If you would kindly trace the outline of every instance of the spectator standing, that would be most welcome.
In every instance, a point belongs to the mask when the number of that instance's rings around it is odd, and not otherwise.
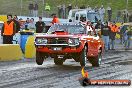
[[[59,18],[55,15],[57,14],[53,14],[53,19],[51,23],[54,24],[55,23],[59,23]]]
[[[20,23],[18,22],[18,18],[16,14],[13,19],[13,20],[15,24],[16,29],[16,33],[18,33],[20,30]]]
[[[126,35],[125,44],[125,48],[128,49],[130,48],[131,44],[132,32],[132,25],[129,25],[126,31]]]
[[[112,10],[110,6],[107,7],[108,20],[109,21],[111,21],[112,14]]]
[[[70,3],[67,8],[68,10],[68,14],[69,12],[72,8],[72,5]]]
[[[36,33],[41,33],[46,32],[44,30],[45,24],[42,20],[42,17],[39,17],[39,21],[38,22],[37,21],[35,25],[36,27]]]
[[[95,26],[95,29],[100,29],[104,26],[101,21],[100,19]]]
[[[123,17],[124,23],[126,23],[128,18],[128,11],[126,10],[124,11],[123,12]]]
[[[62,5],[63,13],[62,11],[63,15],[63,18],[66,18],[66,6],[64,4]]]
[[[33,16],[33,12],[34,6],[32,2],[31,5],[30,3],[28,7],[29,11],[29,16]]]
[[[47,3],[46,2],[45,9],[46,13],[46,17],[49,16],[49,12],[51,9],[50,5]]]
[[[109,45],[109,37],[111,29],[110,28],[108,25],[107,21],[101,29],[101,33],[103,40],[105,44],[105,50],[108,51]]]
[[[98,12],[98,8],[99,7],[95,6],[94,11],[97,12]]]
[[[30,19],[28,17],[25,23],[25,29],[28,29],[28,24],[30,23]]]
[[[58,14],[59,18],[61,18],[62,10],[61,5],[59,5],[58,8]]]
[[[117,26],[116,25],[114,21],[113,23],[109,25],[111,30],[110,33],[110,42],[109,49],[111,45],[112,45],[111,49],[114,50],[115,50],[115,37],[117,32],[119,32],[119,27]]]
[[[37,17],[38,15],[38,5],[39,4],[35,3],[34,7],[34,11],[33,14],[34,12],[34,17]]]
[[[98,33],[99,37],[103,37],[101,35],[101,30],[104,26],[101,22],[101,20],[99,20],[95,26],[96,33]]]
[[[35,28],[35,23],[33,17],[32,19],[31,17],[30,22],[28,25],[28,29],[32,31],[35,31],[36,27]]]
[[[105,10],[103,6],[103,4],[99,10],[99,13],[101,20],[102,23],[104,20]]]
[[[6,22],[4,22],[1,32],[1,34],[3,37],[3,44],[12,44],[13,42],[12,43],[13,37],[14,36],[16,31],[15,26],[15,24],[13,20],[12,19],[12,15],[8,15],[7,17],[8,21]]]
[[[25,22],[21,17],[19,20],[20,27],[20,31],[21,30],[25,29]]]
[[[86,34],[91,35],[95,35],[96,33],[95,29],[94,28],[92,23],[90,23],[92,22],[88,20],[86,24]],[[92,33],[92,31],[93,31],[93,32]],[[93,33],[95,34],[92,34]]]
[[[120,36],[120,44],[123,44],[125,40],[124,36],[126,29],[127,31],[127,26],[129,25],[123,25],[123,22],[121,27],[120,25],[120,34],[119,32]]]
[[[118,11],[117,14],[116,18],[116,22],[120,22],[121,15],[121,11]]]
[[[50,5],[47,3],[46,2],[45,9],[46,11],[50,11]]]

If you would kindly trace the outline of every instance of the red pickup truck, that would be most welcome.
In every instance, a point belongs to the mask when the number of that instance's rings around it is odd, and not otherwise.
[[[54,63],[57,65],[62,65],[65,60],[68,59],[73,59],[77,62],[80,62],[80,65],[85,67],[87,59],[93,66],[99,67],[102,57],[103,50],[104,48],[104,44],[102,40],[96,35],[93,34],[91,30],[89,34],[86,29],[83,25],[79,24],[75,24],[67,23],[69,24],[64,23],[66,24],[55,24],[50,27],[47,33],[48,34],[42,35],[36,35],[35,41],[36,51],[36,62],[38,65],[42,65],[44,60],[45,59],[50,56],[50,57],[54,58]]]

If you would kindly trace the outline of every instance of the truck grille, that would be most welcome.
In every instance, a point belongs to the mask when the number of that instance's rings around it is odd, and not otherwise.
[[[48,38],[48,44],[68,44],[68,38]]]

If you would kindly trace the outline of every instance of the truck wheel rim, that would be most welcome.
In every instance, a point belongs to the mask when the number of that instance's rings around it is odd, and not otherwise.
[[[99,59],[98,57],[99,61],[98,62],[100,66],[102,58],[101,54],[99,54]]]
[[[86,65],[87,57],[87,47],[85,45],[84,52],[84,62]]]

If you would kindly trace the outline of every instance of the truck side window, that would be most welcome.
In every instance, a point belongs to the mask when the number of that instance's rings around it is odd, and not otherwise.
[[[79,16],[80,15],[76,14],[76,20],[78,20]]]
[[[86,15],[84,14],[80,16],[80,21],[85,22],[86,20]]]

